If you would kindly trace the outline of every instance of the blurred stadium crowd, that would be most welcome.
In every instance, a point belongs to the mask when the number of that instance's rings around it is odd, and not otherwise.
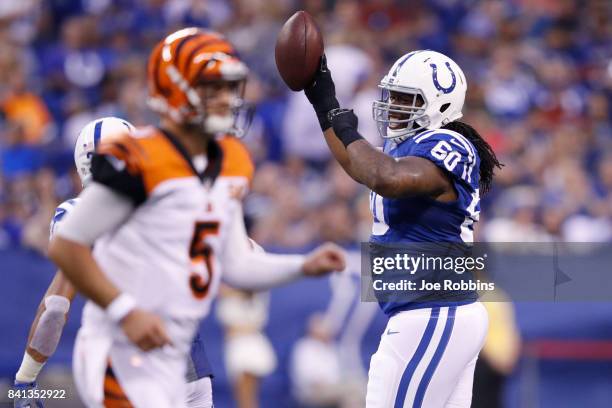
[[[434,49],[452,56],[464,70],[468,79],[467,120],[492,144],[505,166],[496,179],[494,190],[484,200],[478,239],[493,241],[612,241],[612,59],[612,23],[607,0],[525,0],[503,1],[448,0],[413,1],[387,0],[276,0],[20,0],[0,3],[0,248],[26,246],[45,252],[49,222],[56,204],[77,194],[80,188],[72,160],[73,144],[82,125],[95,118],[112,115],[122,117],[137,125],[156,123],[156,118],[146,109],[146,60],[153,44],[168,33],[182,26],[197,25],[221,31],[233,42],[252,71],[246,97],[256,106],[256,118],[246,139],[258,168],[246,206],[253,238],[267,248],[304,249],[324,239],[349,245],[368,238],[370,225],[367,192],[349,179],[331,160],[313,113],[302,93],[290,93],[278,76],[273,59],[275,37],[286,18],[299,8],[311,12],[324,31],[328,57],[342,104],[357,109],[362,133],[374,143],[381,143],[371,117],[371,102],[380,95],[375,85],[397,57],[413,49]]]

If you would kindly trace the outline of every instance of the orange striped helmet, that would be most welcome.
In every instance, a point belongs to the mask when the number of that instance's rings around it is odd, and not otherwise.
[[[221,34],[194,27],[179,30],[169,35],[157,44],[150,55],[148,67],[149,106],[162,115],[167,115],[176,122],[184,124],[201,124],[207,133],[232,133],[240,135],[240,129],[236,125],[239,110],[244,109],[244,103],[242,99],[248,68],[237,56],[233,47]],[[232,117],[206,117],[206,103],[194,88],[200,83],[226,81],[239,84],[237,94],[232,103]]]

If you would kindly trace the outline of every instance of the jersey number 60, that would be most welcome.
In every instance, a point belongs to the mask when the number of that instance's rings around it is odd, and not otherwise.
[[[440,141],[431,149],[431,155],[435,158],[442,161],[448,171],[452,172],[460,160],[461,158],[461,154],[453,150],[451,145],[445,141]]]
[[[208,235],[217,235],[219,228],[219,223],[214,221],[207,222],[196,222],[194,232],[189,251],[190,257],[193,263],[205,262],[204,263],[208,272],[208,278],[205,283],[201,274],[194,272],[190,275],[189,282],[193,295],[198,299],[202,299],[207,295],[213,276],[213,264],[212,260],[213,254],[213,249],[205,240]]]

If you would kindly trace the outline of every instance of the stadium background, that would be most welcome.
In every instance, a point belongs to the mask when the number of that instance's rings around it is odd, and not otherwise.
[[[360,129],[374,144],[379,142],[370,112],[371,101],[379,95],[375,86],[394,59],[409,50],[431,48],[448,54],[464,68],[469,86],[465,119],[483,134],[506,165],[496,179],[494,190],[485,198],[477,238],[484,241],[612,241],[612,130],[610,122],[612,81],[612,20],[608,1],[550,0],[480,1],[458,0],[404,1],[381,0],[354,1],[174,0],[24,0],[0,2],[0,266],[3,282],[0,288],[0,377],[9,385],[21,358],[28,329],[37,304],[54,271],[44,257],[51,214],[58,203],[78,193],[79,183],[71,161],[73,144],[79,129],[93,118],[112,115],[126,118],[136,125],[156,122],[146,107],[145,60],[153,44],[168,33],[189,24],[220,30],[233,42],[252,71],[246,96],[258,109],[246,141],[257,164],[257,173],[245,206],[252,237],[270,251],[304,251],[325,239],[351,246],[367,238],[370,223],[367,194],[332,162],[304,95],[289,93],[277,74],[273,57],[275,36],[286,18],[297,9],[308,9],[324,30],[328,55],[342,105],[354,106],[360,118]],[[594,303],[552,304],[515,304],[517,321],[523,342],[522,356],[507,384],[505,401],[507,407],[605,407],[612,399],[612,306]],[[262,383],[263,406],[290,406],[288,358],[292,344],[304,333],[310,313],[326,308],[330,285],[324,279],[298,283],[272,292],[270,324],[266,328],[280,360],[278,370]],[[214,385],[216,406],[232,406],[221,354],[223,335],[213,316],[204,323],[209,356],[217,375]],[[48,364],[43,384],[52,384],[68,374],[72,344],[79,319],[79,306],[75,306],[58,352]],[[379,314],[363,341],[363,362],[374,351],[385,320]]]

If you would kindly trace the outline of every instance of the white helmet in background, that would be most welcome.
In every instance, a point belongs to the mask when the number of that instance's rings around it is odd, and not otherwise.
[[[91,159],[94,152],[101,140],[113,135],[121,134],[127,131],[131,133],[134,131],[134,126],[125,120],[115,117],[104,117],[90,122],[82,128],[77,139],[74,152],[75,165],[83,186],[84,187],[88,184],[91,178]]]
[[[377,124],[381,137],[399,142],[421,131],[437,129],[449,123],[462,117],[462,112],[467,86],[465,75],[459,66],[451,59],[443,54],[428,50],[422,50],[408,53],[397,60],[382,80],[379,85],[382,90],[382,96],[380,100],[373,103],[373,116]]]

